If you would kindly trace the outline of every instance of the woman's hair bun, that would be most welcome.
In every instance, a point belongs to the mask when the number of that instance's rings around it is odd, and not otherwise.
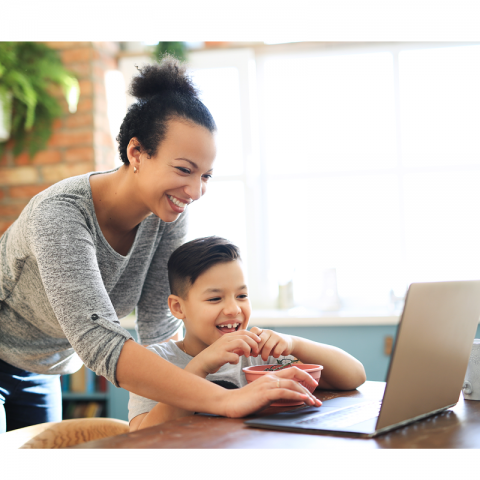
[[[186,74],[186,65],[171,55],[165,54],[159,64],[147,65],[138,68],[140,74],[133,78],[128,93],[138,99],[147,100],[155,95],[170,92],[176,92],[196,96],[198,92],[194,86],[191,78]]]

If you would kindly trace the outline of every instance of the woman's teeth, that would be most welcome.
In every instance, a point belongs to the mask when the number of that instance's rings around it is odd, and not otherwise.
[[[168,197],[172,202],[173,203],[181,208],[187,207],[185,206],[188,204],[184,203],[183,203],[176,199],[175,197],[168,195]]]

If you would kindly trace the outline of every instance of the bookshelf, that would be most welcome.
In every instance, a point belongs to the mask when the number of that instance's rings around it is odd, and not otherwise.
[[[63,419],[81,418],[90,417],[102,417],[115,418],[123,420],[128,420],[128,403],[129,393],[125,390],[114,386],[103,377],[97,375],[86,367],[82,366],[80,370],[70,375],[61,375],[62,389]],[[128,328],[129,333],[136,339],[136,333],[134,329]]]
[[[93,371],[84,366],[80,370],[70,375],[65,375],[61,376],[63,415],[63,419],[67,419],[91,417],[104,417],[108,416],[108,406],[109,402],[108,393],[108,382],[104,377],[96,375]]]

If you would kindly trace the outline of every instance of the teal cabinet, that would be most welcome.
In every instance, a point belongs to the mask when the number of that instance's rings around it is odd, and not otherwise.
[[[114,418],[128,421],[128,408],[129,392],[122,388],[118,388],[113,385],[109,382],[108,391],[108,395],[109,399],[108,404],[108,418]]]
[[[337,326],[291,327],[267,327],[281,333],[299,336],[338,347],[348,352],[362,362],[365,368],[368,380],[385,381],[390,357],[384,353],[386,338],[391,336],[394,340],[397,327],[393,325],[383,326]],[[128,401],[129,395],[127,391],[115,387],[109,383],[109,417],[127,420],[128,414]]]
[[[326,326],[304,327],[275,327],[270,329],[282,333],[301,337],[340,348],[357,358],[364,365],[367,376],[367,380],[376,381],[385,381],[390,357],[389,355],[385,354],[385,345],[389,337],[394,339],[397,327],[393,325],[387,325],[383,326]]]
[[[374,381],[386,381],[390,359],[390,355],[385,353],[385,347],[388,342],[387,338],[391,337],[394,341],[397,329],[397,325],[385,325],[373,326],[370,325],[366,326],[326,326],[304,327],[269,327],[269,329],[277,331],[281,333],[303,337],[315,341],[335,346],[346,351],[361,361],[365,368],[367,380]],[[480,338],[480,324],[477,329],[476,338]]]
[[[128,408],[129,392],[122,388],[118,388],[109,382],[108,387],[108,417],[128,421]],[[135,330],[130,330],[129,328],[129,332],[136,341],[137,337]]]
[[[377,381],[386,381],[390,356],[385,353],[385,345],[387,337],[395,338],[397,326],[393,325],[370,326],[325,326],[303,327],[270,327],[268,328],[282,333],[304,337],[315,341],[332,345],[341,348],[351,354],[362,362],[365,368],[368,380]],[[116,387],[109,383],[107,398],[107,417],[128,420],[128,406],[129,392],[121,388]],[[480,338],[480,325],[477,330],[476,338]],[[135,331],[129,330],[133,337],[137,337]]]

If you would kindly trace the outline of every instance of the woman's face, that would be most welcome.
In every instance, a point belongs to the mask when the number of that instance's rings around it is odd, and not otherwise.
[[[149,158],[145,151],[136,156],[131,163],[132,174],[133,166],[137,166],[137,173],[133,174],[140,199],[147,209],[166,222],[174,222],[191,202],[199,199],[205,193],[207,184],[212,174],[216,150],[214,135],[205,127],[189,122],[170,119],[166,136],[158,148],[156,155]]]

